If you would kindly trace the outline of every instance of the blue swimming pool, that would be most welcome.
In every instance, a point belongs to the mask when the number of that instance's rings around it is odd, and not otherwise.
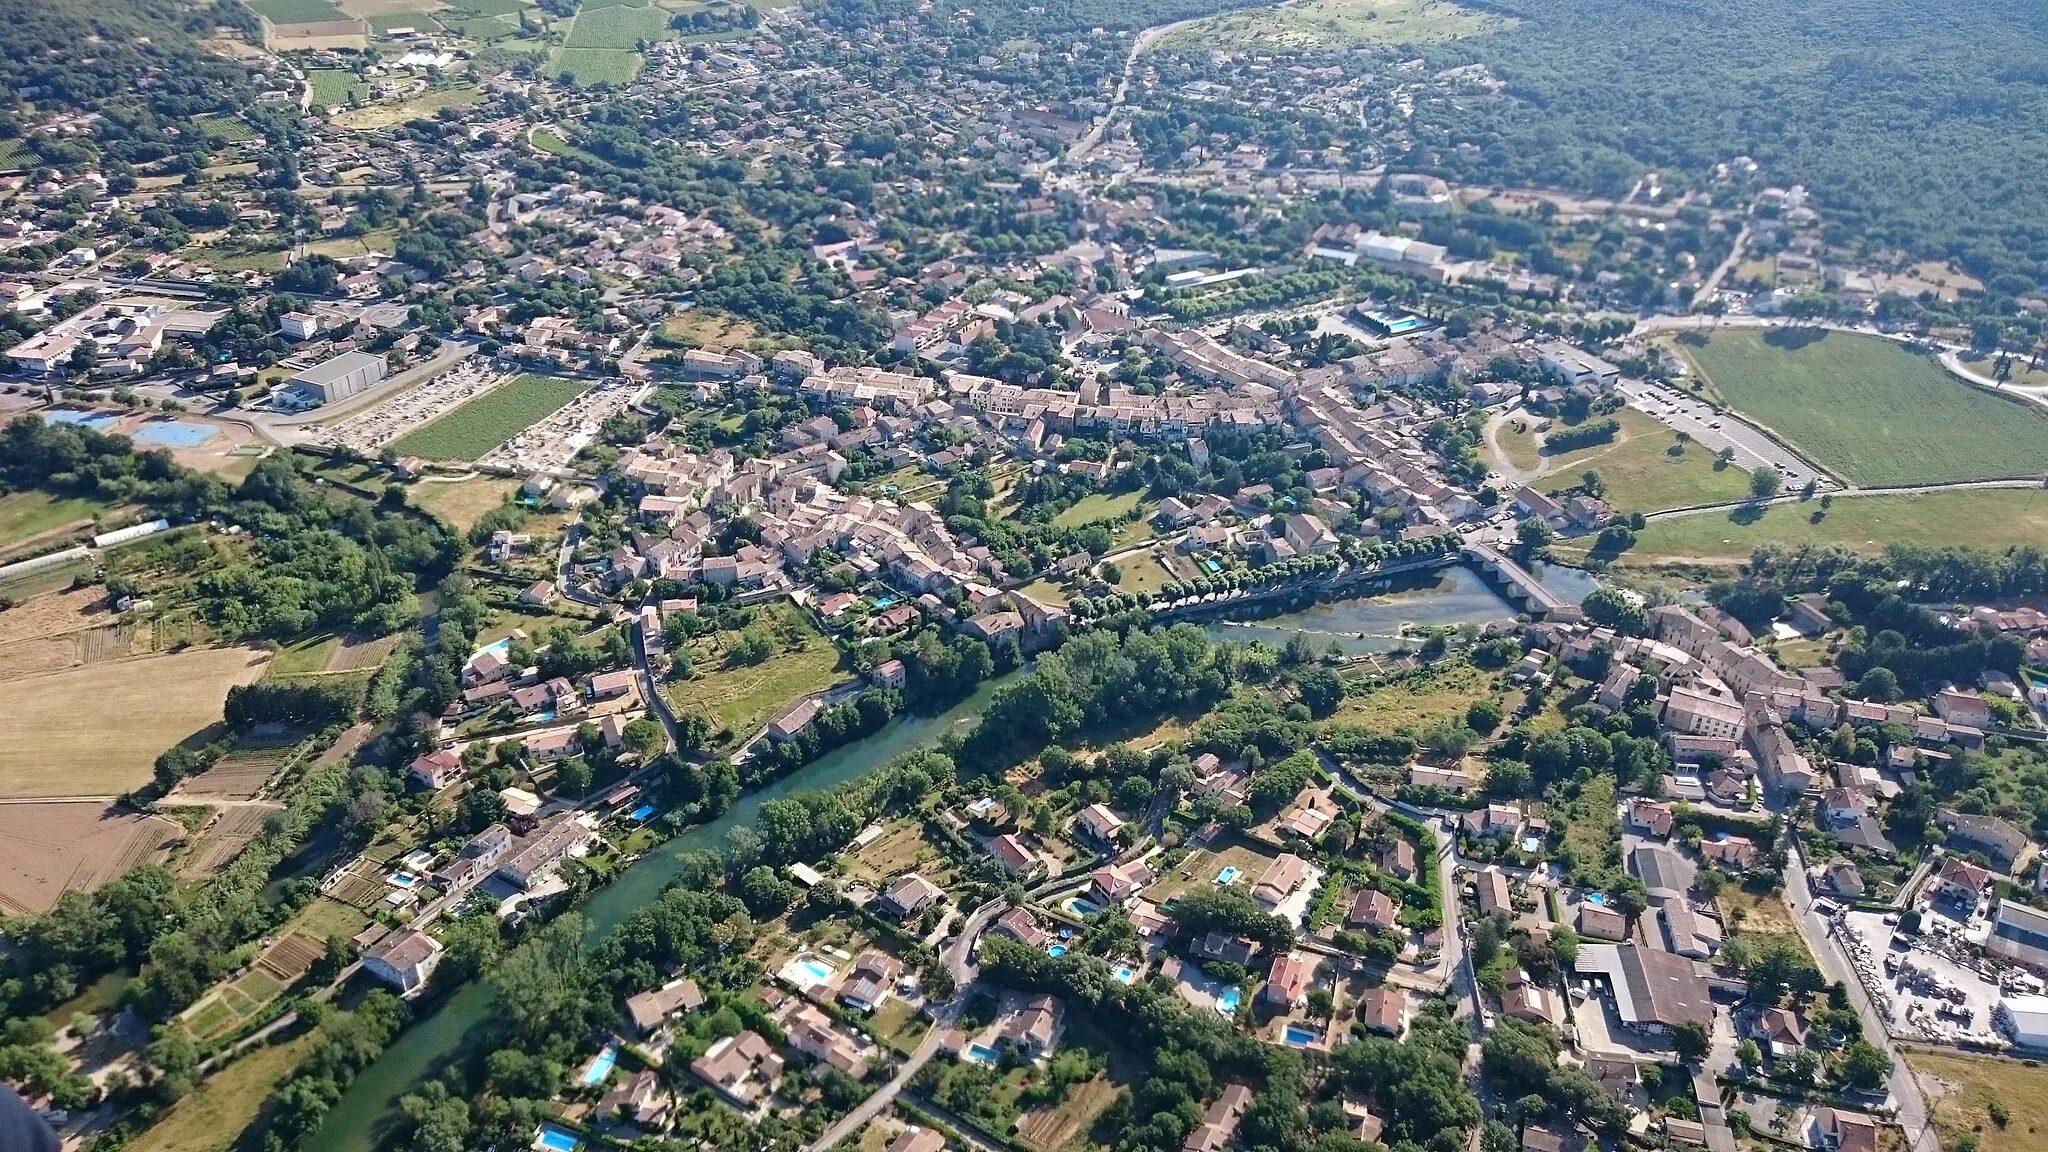
[[[1589,894],[1585,897],[1586,902],[1599,906],[1603,906],[1607,903],[1607,899],[1604,894],[1595,892]]]
[[[1235,987],[1231,987],[1216,995],[1216,1006],[1218,1011],[1228,1015],[1234,1015],[1240,1006],[1242,998],[1242,991]]]
[[[985,1064],[992,1064],[996,1062],[999,1054],[993,1049],[980,1043],[969,1044],[965,1054],[968,1059]]]
[[[1221,569],[1220,563],[1214,560],[1203,560],[1202,565],[1206,570],[1212,574],[1220,573]]]
[[[642,804],[629,813],[629,819],[636,821],[643,821],[654,813],[654,806],[650,804]]]
[[[892,597],[885,596],[877,599],[874,603],[874,607],[878,609],[885,609],[891,606],[896,600]]]
[[[1113,978],[1119,982],[1128,985],[1134,982],[1138,973],[1134,967],[1126,964],[1118,964],[1112,970]]]
[[[1059,957],[1067,953],[1067,947],[1063,944],[1056,943],[1049,946],[1047,950],[1049,955],[1053,957]]]
[[[825,983],[831,980],[836,971],[834,967],[814,957],[805,957],[795,961],[795,969],[813,984]]]
[[[1232,883],[1241,872],[1236,866],[1226,866],[1216,876],[1215,883],[1226,886]]]
[[[1092,916],[1101,911],[1100,907],[1092,902],[1078,896],[1068,898],[1064,905],[1065,909],[1073,915],[1084,917]]]
[[[573,1152],[580,1142],[573,1133],[545,1124],[540,1129],[532,1146],[535,1150],[547,1150],[547,1152]]]
[[[138,430],[132,438],[136,443],[184,448],[196,447],[207,442],[219,434],[218,429],[208,425],[174,421],[160,421],[151,423]]]
[[[119,416],[76,409],[51,409],[43,411],[42,416],[47,423],[81,425],[96,431],[101,430],[118,422]]]
[[[581,1083],[585,1086],[592,1086],[603,1082],[613,1069],[617,1058],[617,1048],[613,1045],[607,1044],[587,1065],[581,1076]]]
[[[1297,1047],[1305,1047],[1316,1042],[1320,1038],[1314,1031],[1294,1025],[1288,1025],[1284,1031],[1286,1045]]]
[[[393,873],[387,878],[387,882],[392,885],[404,889],[409,889],[419,884],[419,877],[409,872],[398,871]]]
[[[1541,850],[1543,842],[1541,837],[1532,835],[1524,837],[1521,843],[1522,850],[1527,853],[1536,853]]]
[[[508,636],[483,647],[472,654],[469,661],[473,662],[486,653],[493,653],[501,657],[508,655],[511,641]]]

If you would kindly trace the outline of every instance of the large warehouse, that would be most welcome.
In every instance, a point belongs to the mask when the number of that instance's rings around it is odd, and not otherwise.
[[[2008,996],[2001,999],[1995,1012],[1996,1020],[2017,1047],[2048,1051],[2048,996]]]
[[[2023,966],[2048,973],[2048,914],[2008,899],[2000,901],[1984,946],[1988,952]]]
[[[388,368],[385,358],[378,354],[355,351],[339,355],[299,372],[288,381],[281,394],[282,406],[298,409],[315,408],[359,393],[385,378]]]

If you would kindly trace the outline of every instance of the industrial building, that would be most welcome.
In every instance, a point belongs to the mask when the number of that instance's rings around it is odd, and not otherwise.
[[[389,367],[383,356],[365,352],[347,352],[300,371],[288,381],[281,394],[282,406],[298,409],[316,408],[358,394],[385,378]]]
[[[2008,996],[2001,999],[1995,1011],[1996,1021],[2011,1039],[2016,1047],[2037,1050],[2048,1050],[2048,996],[2029,995],[2025,996]]]
[[[1987,952],[2036,971],[2048,972],[2048,914],[2008,899],[1999,902],[1985,945]]]

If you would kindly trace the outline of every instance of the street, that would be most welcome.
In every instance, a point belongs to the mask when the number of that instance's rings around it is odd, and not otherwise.
[[[1684,431],[1709,454],[1717,454],[1725,448],[1734,448],[1733,465],[1749,472],[1764,465],[1778,470],[1787,489],[1801,489],[1809,479],[1816,481],[1823,492],[1842,487],[1836,480],[1730,411],[1717,412],[1713,406],[1677,387],[1636,380],[1623,380],[1618,387],[1635,407],[1677,431]]]

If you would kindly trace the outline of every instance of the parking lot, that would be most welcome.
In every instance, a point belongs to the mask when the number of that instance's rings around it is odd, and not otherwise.
[[[1752,471],[1761,465],[1778,469],[1787,490],[1799,490],[1811,479],[1823,491],[1839,489],[1839,484],[1734,414],[1714,407],[1681,388],[1634,380],[1622,380],[1618,388],[1630,398],[1634,406],[1675,430],[1688,433],[1698,444],[1717,454],[1725,448],[1734,448],[1734,465]]]
[[[493,368],[487,360],[472,359],[414,388],[316,433],[314,443],[331,446],[345,446],[373,455],[414,427],[425,423],[505,382],[511,375]]]

